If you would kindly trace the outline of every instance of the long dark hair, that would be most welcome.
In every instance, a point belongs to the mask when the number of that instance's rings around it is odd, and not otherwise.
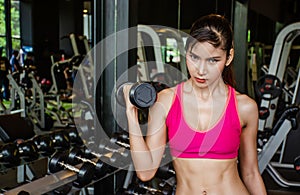
[[[198,42],[208,42],[216,48],[221,47],[226,53],[227,58],[229,57],[230,51],[233,47],[233,33],[231,25],[229,21],[223,16],[215,14],[211,14],[202,17],[195,21],[192,26],[190,30],[190,35],[187,40],[185,47],[186,51],[190,48],[192,49],[194,45]],[[228,65],[230,66],[225,66],[225,67],[222,73],[222,76],[225,83],[233,87],[235,86],[235,82],[232,68],[232,64]]]

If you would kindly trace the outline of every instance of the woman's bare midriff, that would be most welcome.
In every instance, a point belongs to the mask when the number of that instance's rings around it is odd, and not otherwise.
[[[176,195],[229,195],[250,195],[240,178],[238,173],[237,164],[237,159],[216,160],[214,159],[198,159],[174,158],[173,161],[174,168],[176,172],[177,185],[176,186]]]

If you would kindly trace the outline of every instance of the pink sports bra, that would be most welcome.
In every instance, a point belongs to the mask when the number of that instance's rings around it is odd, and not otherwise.
[[[237,157],[240,141],[241,127],[237,110],[235,91],[231,86],[228,86],[229,91],[225,110],[216,124],[211,128],[205,131],[201,132],[190,127],[184,119],[181,101],[182,97],[182,88],[183,84],[181,83],[176,88],[176,95],[166,119],[166,123],[168,130],[168,138],[171,155],[174,157],[185,158],[199,158],[222,159],[232,159]]]

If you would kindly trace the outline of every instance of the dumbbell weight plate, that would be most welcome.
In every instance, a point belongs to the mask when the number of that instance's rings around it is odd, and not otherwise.
[[[117,88],[116,95],[116,99],[119,104],[123,106],[125,106],[125,103],[123,91],[124,86],[128,84],[132,84],[129,94],[130,102],[135,106],[138,108],[143,109],[148,108],[153,105],[156,100],[157,95],[156,93],[156,89],[150,84],[152,83],[140,83],[138,82],[133,84],[131,83],[125,83],[121,85]]]
[[[35,143],[31,140],[28,140],[19,144],[18,145],[19,153],[21,158],[25,160],[26,162],[30,162],[30,161],[38,159],[39,156],[38,149]]]
[[[69,137],[70,143],[74,145],[82,145],[83,143],[83,142],[79,134],[78,135],[78,131],[74,128],[73,128],[69,130],[69,135],[68,133]]]
[[[300,174],[300,156],[296,157],[296,159],[294,161],[294,168],[296,171],[296,172]]]
[[[55,151],[53,144],[53,142],[50,136],[48,135],[41,135],[34,137],[33,140],[36,145],[37,145],[38,149],[38,150],[42,155],[47,156],[48,156],[54,153]]]
[[[115,144],[118,140],[119,141],[126,143],[129,143],[129,133],[126,131],[122,131],[124,132],[117,132],[113,133],[111,137],[110,142]]]
[[[129,97],[132,104],[141,109],[149,108],[151,106],[155,103],[157,96],[155,88],[150,84],[148,83],[136,83],[134,84],[133,84],[130,90]]]
[[[134,83],[125,83],[121,84],[117,89],[116,94],[116,99],[119,104],[124,107],[125,107],[126,104],[125,103],[123,91],[123,89],[125,85],[130,85]]]
[[[60,150],[64,150],[70,147],[70,141],[69,137],[68,132],[61,130],[57,131],[56,131],[52,133],[51,132],[53,143],[55,148]]]
[[[258,96],[259,97],[266,100],[271,100],[276,98],[279,97],[282,91],[282,84],[279,78],[274,75],[268,74],[265,75],[261,77],[260,77],[256,83],[255,89],[256,93]]]
[[[77,156],[81,157],[83,156],[83,152],[78,148],[75,147],[71,149],[68,155],[67,163],[71,165],[75,165],[80,163],[80,161],[75,157]]]
[[[0,150],[1,150],[1,156],[0,161],[6,163],[10,166],[14,166],[20,163],[20,158],[18,149],[16,145],[12,143],[8,143],[8,144],[3,145]]]
[[[89,163],[83,163],[79,170],[79,172],[77,174],[77,178],[73,183],[74,186],[80,188],[81,188],[89,184],[93,180],[95,171],[95,166]]]
[[[108,164],[102,161],[101,158],[99,158],[96,163],[95,170],[95,174],[96,178],[100,178],[106,175],[110,170],[111,166]]]
[[[270,113],[269,109],[266,107],[260,107],[259,110],[259,118],[263,120],[267,119],[269,117]]]
[[[49,161],[49,163],[48,168],[51,173],[55,173],[59,171],[63,170],[63,168],[60,164],[60,162],[65,162],[66,158],[67,160],[67,155],[64,153],[60,152],[56,152],[51,158]]]
[[[157,171],[156,174],[157,177],[164,179],[168,179],[173,176],[174,176],[174,170],[170,164],[165,164],[167,165],[160,166]]]

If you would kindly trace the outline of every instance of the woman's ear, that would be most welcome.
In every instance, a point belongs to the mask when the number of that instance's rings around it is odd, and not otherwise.
[[[235,49],[231,48],[229,54],[229,56],[227,56],[227,60],[225,65],[228,66],[230,65],[233,59],[234,55],[234,50]]]

